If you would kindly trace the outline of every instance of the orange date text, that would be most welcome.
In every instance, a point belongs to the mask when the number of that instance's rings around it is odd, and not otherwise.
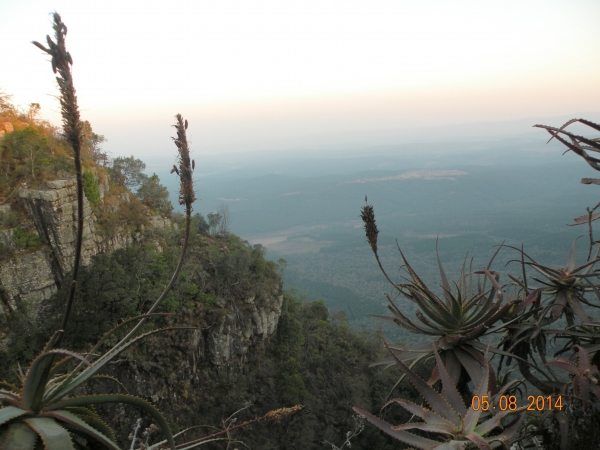
[[[504,395],[500,396],[497,403],[493,403],[488,395],[477,396],[477,395],[472,397],[471,408],[476,411],[480,410],[484,411],[493,410],[507,411],[506,410],[514,411],[518,409],[517,397],[513,395],[507,396]],[[530,411],[537,411],[557,409],[562,410],[563,407],[561,395],[555,396],[537,396],[529,395],[527,399],[528,404],[526,409]]]

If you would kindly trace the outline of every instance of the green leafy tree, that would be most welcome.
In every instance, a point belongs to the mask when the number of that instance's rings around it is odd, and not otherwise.
[[[150,208],[166,216],[170,216],[173,208],[171,203],[169,200],[169,193],[167,188],[160,184],[159,176],[154,173],[151,177],[144,176],[140,177],[140,184],[136,194],[143,203]]]
[[[146,167],[145,163],[139,159],[137,159],[133,156],[128,157],[118,157],[113,159],[112,164],[108,168],[109,173],[113,181],[122,186],[129,188],[135,187],[141,184],[145,176],[142,172]]]
[[[203,215],[199,213],[196,213],[193,217],[194,223],[198,234],[204,235],[208,235],[210,227],[208,223]]]
[[[102,164],[103,166],[107,166],[109,158],[107,152],[103,151],[101,144],[107,141],[103,135],[98,134],[93,131],[89,121],[82,121],[82,146],[83,154],[91,159],[95,162]]]
[[[43,161],[48,145],[48,138],[37,128],[32,126],[28,126],[9,134],[4,138],[3,146],[7,149],[11,149],[11,155],[14,160],[9,163],[13,166],[13,173],[9,175],[19,178],[26,178],[33,181],[43,165]]]

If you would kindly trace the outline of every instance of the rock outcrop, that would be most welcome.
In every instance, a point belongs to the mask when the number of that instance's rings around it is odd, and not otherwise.
[[[0,231],[0,251],[5,253],[0,260],[0,325],[4,320],[6,309],[13,310],[17,308],[17,301],[25,301],[36,311],[42,302],[48,299],[55,293],[73,267],[77,220],[76,179],[48,181],[45,188],[40,190],[23,188],[19,190],[19,195],[25,205],[35,229],[43,244],[39,249],[31,250],[19,249],[15,242],[14,235],[16,228]],[[110,238],[103,237],[97,233],[96,218],[84,196],[84,223],[82,253],[82,264],[89,264],[93,255],[106,252],[111,252],[129,245],[143,237],[140,232],[132,233],[122,229]],[[174,226],[168,218],[149,215],[149,223],[153,229],[162,229]],[[10,214],[10,208],[3,204],[2,214]],[[109,187],[101,184],[99,189],[103,194]],[[123,203],[129,201],[129,196],[122,198]]]
[[[232,303],[214,311],[210,321],[212,325],[208,332],[206,341],[210,362],[214,365],[220,367],[236,366],[240,367],[244,365],[249,349],[265,342],[275,331],[280,317],[283,300],[283,294],[279,288],[271,292],[261,292],[245,299],[239,304]]]

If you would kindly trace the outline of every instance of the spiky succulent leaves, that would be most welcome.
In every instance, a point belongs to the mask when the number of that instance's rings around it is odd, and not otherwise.
[[[47,378],[45,378],[45,372],[47,369],[47,360],[53,358],[57,354],[65,354],[80,360],[90,366],[92,365],[83,357],[75,353],[65,350],[56,349],[40,354],[31,364],[26,374],[21,395],[21,404],[23,408],[36,412],[40,410],[43,404],[42,400],[46,389]]]
[[[417,334],[423,334],[433,336],[438,336],[439,332],[422,327],[420,324],[412,322],[409,318],[405,316],[395,304],[387,292],[385,295],[389,303],[388,308],[392,313],[394,317],[370,314],[370,316],[386,322],[400,326],[410,332]]]
[[[102,421],[91,416],[82,416],[74,414],[66,410],[59,410],[44,413],[45,416],[55,419],[66,426],[70,430],[88,439],[91,439],[101,444],[105,447],[112,450],[120,450],[115,441],[114,432],[105,424]],[[110,433],[112,437],[106,434]]]
[[[172,434],[166,421],[160,412],[150,403],[140,398],[134,396],[119,394],[109,394],[105,395],[91,395],[71,398],[54,403],[47,408],[48,411],[53,411],[55,415],[61,410],[66,410],[59,413],[63,415],[69,414],[66,408],[71,407],[96,405],[110,403],[130,404],[142,409],[151,416],[166,436],[169,447],[173,449],[175,445],[173,439]]]
[[[0,409],[0,426],[9,421],[22,415],[29,414],[29,411],[24,409],[13,406],[8,406]]]
[[[434,356],[436,360],[436,365],[442,384],[442,394],[450,404],[454,406],[462,417],[468,412],[460,394],[456,388],[455,384],[449,374],[446,370],[445,366],[442,362],[436,346],[432,344]]]
[[[573,376],[572,382],[573,394],[580,399],[586,402],[590,402],[589,397],[590,392],[594,393],[597,399],[600,400],[600,395],[599,378],[600,372],[596,365],[591,365],[588,353],[582,346],[575,345],[572,350],[578,350],[578,366],[570,361],[562,358],[546,363],[548,367],[556,367],[571,373]]]
[[[436,256],[438,264],[440,275],[442,282],[442,286],[447,304],[451,304],[452,314],[455,317],[461,315],[460,305],[453,296],[451,292],[451,287],[444,270],[439,257],[438,244],[438,238],[436,238]]]
[[[71,437],[68,431],[56,422],[53,418],[47,417],[36,417],[34,418],[29,418],[24,420],[25,424],[31,427],[41,439],[46,450],[75,450]]]
[[[479,383],[484,359],[482,353],[474,347],[481,347],[476,340],[484,334],[499,331],[511,322],[505,322],[493,328],[492,325],[508,316],[509,312],[522,302],[518,300],[503,303],[502,291],[496,280],[497,274],[493,275],[487,268],[480,272],[492,281],[492,287],[487,293],[480,288],[476,293],[472,293],[472,280],[468,283],[463,270],[460,282],[455,284],[457,293],[451,292],[450,285],[438,256],[438,263],[444,294],[443,300],[437,297],[425,284],[410,265],[400,248],[398,248],[412,282],[401,284],[403,294],[418,305],[419,309],[416,313],[417,318],[421,324],[410,322],[391,301],[390,309],[395,317],[386,319],[397,324],[410,331],[439,337],[436,343],[442,351],[442,361],[452,380],[458,384],[463,366],[475,386]],[[400,346],[391,346],[391,348],[406,352],[432,355],[430,345],[404,347]],[[440,377],[436,365],[429,380],[430,385]],[[492,386],[493,394],[496,390],[494,373],[490,366],[490,377],[493,381]],[[498,349],[491,349],[490,351],[508,356],[515,356]]]
[[[599,125],[583,119],[572,119],[559,128],[542,125],[536,125],[533,127],[544,128],[552,136],[549,141],[555,138],[566,146],[575,153],[580,156],[592,167],[597,170],[600,170],[600,160],[589,155],[586,150],[596,152],[600,151],[600,144],[597,139],[590,139],[567,132],[565,128],[571,124],[577,122],[584,124],[598,131]],[[563,134],[571,139],[571,143],[559,135]]]
[[[591,260],[577,267],[575,265],[575,241],[570,249],[566,264],[564,268],[555,269],[538,263],[520,248],[508,246],[520,252],[522,258],[519,262],[524,266],[529,266],[543,276],[544,280],[535,277],[531,277],[541,284],[540,293],[550,294],[555,297],[543,308],[541,313],[536,313],[538,331],[532,335],[533,339],[540,332],[543,327],[565,315],[569,326],[573,325],[573,316],[577,317],[582,323],[588,324],[593,321],[583,308],[582,303],[592,306],[597,306],[585,299],[585,293],[593,292],[600,301],[599,285],[592,283],[589,279],[598,275],[592,271],[595,264],[599,261],[600,247],[598,247],[594,256]],[[523,260],[526,256],[528,261]]]
[[[16,422],[11,424],[10,424],[4,435],[0,435],[0,447],[4,450],[33,450],[38,439],[38,436],[32,428],[23,422]]]
[[[104,335],[95,345],[90,351],[90,355],[89,359],[92,360],[96,356],[96,353],[101,347],[104,342],[118,331],[119,331],[126,325],[132,322],[153,317],[169,316],[173,316],[175,314],[167,313],[155,313],[149,314],[140,315],[133,317],[127,319],[122,322],[105,333]]]
[[[361,416],[365,417],[369,422],[392,437],[396,439],[423,450],[436,448],[441,442],[425,438],[403,430],[395,430],[393,425],[357,407],[353,407],[354,411]]]
[[[104,355],[97,360],[90,366],[80,372],[73,372],[66,378],[62,382],[62,383],[52,390],[48,390],[44,396],[44,401],[45,405],[50,405],[70,394],[82,384],[92,378],[109,362],[115,357],[138,341],[143,339],[153,334],[166,331],[190,329],[198,329],[194,327],[171,327],[163,329],[153,330],[129,340],[124,344],[115,346]]]
[[[436,391],[415,373],[406,366],[393,352],[386,344],[385,344],[394,359],[396,364],[423,397],[435,413],[447,420],[454,426],[460,429],[461,425],[461,418],[455,409]],[[464,403],[462,405],[464,408]]]
[[[98,414],[93,406],[85,407],[77,406],[79,407],[71,407],[65,408],[65,412],[66,411],[75,415],[86,423],[94,428],[112,441],[116,443],[116,436],[114,430],[106,423],[102,420]]]
[[[492,414],[489,419],[478,425],[483,413],[481,409],[477,410],[467,409],[440,356],[435,347],[433,348],[442,385],[441,394],[433,389],[397,358],[396,363],[430,406],[431,410],[402,399],[395,399],[389,402],[384,407],[392,403],[397,403],[414,415],[421,418],[424,422],[410,423],[394,426],[376,417],[357,408],[353,410],[366,417],[368,421],[393,437],[416,447],[436,450],[456,448],[463,448],[470,443],[484,449],[491,449],[496,441],[506,445],[518,430],[524,418],[523,414],[498,435],[485,437],[485,435],[501,427],[503,419],[509,415],[522,413],[524,407],[514,411],[507,410],[496,414]],[[415,429],[426,432],[444,434],[452,439],[448,441],[433,444],[420,441],[422,437],[406,432],[411,429]],[[489,363],[484,355],[485,362],[482,369],[481,381],[476,387],[474,395],[482,396],[488,394],[489,380]]]

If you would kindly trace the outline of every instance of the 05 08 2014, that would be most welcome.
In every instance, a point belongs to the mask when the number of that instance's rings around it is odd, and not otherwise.
[[[518,409],[517,397],[513,395],[507,396],[503,395],[499,397],[497,405],[492,403],[488,395],[484,395],[480,396],[476,395],[472,397],[471,409],[476,410],[488,411],[489,409],[504,411],[509,410],[514,411]],[[562,410],[563,407],[561,395],[555,396],[544,396],[540,395],[536,396],[531,395],[527,397],[528,404],[522,406],[531,411],[551,410],[554,409]]]

